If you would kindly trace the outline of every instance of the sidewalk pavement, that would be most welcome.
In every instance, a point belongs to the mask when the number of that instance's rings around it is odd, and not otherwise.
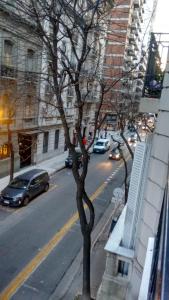
[[[119,202],[114,203],[110,202],[110,204],[102,217],[99,222],[94,229],[92,233],[92,239],[91,262],[91,295],[93,299],[96,299],[98,289],[101,283],[103,274],[105,270],[106,260],[106,252],[104,249],[105,245],[107,242],[110,232],[111,223],[113,218],[119,215],[124,205]],[[82,248],[81,250],[64,276],[49,300],[75,300],[77,295],[81,295],[82,281]]]
[[[33,169],[43,169],[45,170],[51,175],[65,167],[65,160],[68,155],[68,151],[64,151],[66,152],[59,154],[52,158],[41,162],[35,165],[32,165],[28,167],[26,167],[14,173],[14,177],[15,177],[25,172],[29,171]],[[0,192],[9,182],[9,176],[4,176],[6,177],[0,178]]]

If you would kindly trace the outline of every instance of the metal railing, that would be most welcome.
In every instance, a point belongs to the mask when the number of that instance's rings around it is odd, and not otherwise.
[[[146,299],[153,300],[158,299],[165,300],[169,299],[169,244],[169,202],[168,183],[165,189],[162,207],[160,216],[158,229],[156,238],[155,243],[153,261],[151,273],[151,276],[149,284],[149,289],[148,298]]]

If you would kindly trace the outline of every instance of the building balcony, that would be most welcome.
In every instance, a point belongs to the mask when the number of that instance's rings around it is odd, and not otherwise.
[[[22,126],[23,130],[25,128],[29,128],[36,127],[38,124],[38,120],[37,116],[32,116],[26,117],[27,116],[23,117]]]
[[[138,78],[137,80],[137,84],[138,86],[142,86],[143,88],[144,82],[141,78]]]
[[[135,34],[134,33],[130,33],[129,38],[129,42],[136,40],[135,39]]]
[[[17,77],[17,70],[18,69],[14,68],[14,66],[1,65],[0,72],[1,77],[9,78],[14,79],[18,78]]]
[[[25,74],[25,81],[28,82],[36,84],[38,80],[38,74],[34,72],[32,72],[26,71]]]
[[[139,8],[141,4],[141,1],[139,0],[134,0],[134,2],[133,3],[135,8]]]
[[[139,28],[137,23],[134,23],[133,27],[134,26],[136,27],[132,29],[133,33],[134,35],[135,33],[135,39],[139,39]]]
[[[141,23],[143,23],[143,19],[142,10],[141,8],[139,11],[139,16]]]
[[[139,20],[139,14],[138,10],[134,10],[133,13],[133,15],[132,16],[135,21],[138,20]]]
[[[134,45],[129,45],[127,48],[127,52],[128,56],[132,56],[135,60],[136,56],[136,53]]]
[[[134,53],[135,49],[134,51],[135,48],[134,45],[130,43],[127,47],[127,49],[130,53]]]
[[[140,50],[139,49],[138,43],[136,43],[134,44],[135,50],[136,51]]]
[[[133,60],[132,56],[127,55],[127,57],[126,55],[124,59],[125,61],[129,66],[133,61]]]
[[[130,26],[132,30],[136,30],[137,28],[137,23],[136,22],[132,22]]]

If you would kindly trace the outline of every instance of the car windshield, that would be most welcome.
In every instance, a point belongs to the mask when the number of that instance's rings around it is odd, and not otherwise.
[[[103,146],[105,144],[102,142],[98,142],[97,141],[96,146]]]
[[[19,179],[14,179],[9,185],[9,187],[13,188],[22,189],[27,188],[29,181],[24,179],[21,179],[17,178]]]

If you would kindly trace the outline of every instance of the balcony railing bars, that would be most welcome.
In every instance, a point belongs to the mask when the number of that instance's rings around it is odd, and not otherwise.
[[[148,299],[151,300],[159,299],[164,300],[169,299],[169,259],[168,261],[169,253],[169,204],[168,183],[165,189],[162,207],[160,216],[158,229],[156,238],[155,243],[153,259],[151,274],[149,285]]]

